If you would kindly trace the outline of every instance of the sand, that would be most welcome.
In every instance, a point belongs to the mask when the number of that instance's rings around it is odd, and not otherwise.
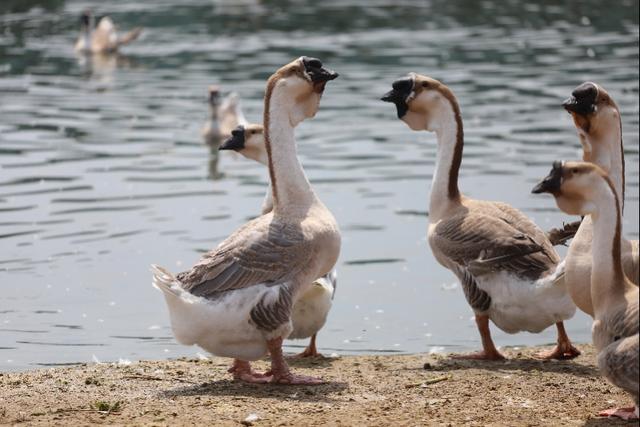
[[[572,361],[539,361],[532,357],[540,348],[505,349],[510,360],[503,362],[458,361],[435,355],[351,356],[293,361],[292,366],[301,373],[323,377],[328,383],[320,386],[255,385],[233,382],[227,373],[228,359],[151,361],[135,362],[129,365],[108,363],[0,374],[0,424],[76,426],[101,424],[132,425],[314,426],[323,425],[363,425],[378,426],[401,425],[524,425],[530,426],[569,425],[608,426],[637,424],[595,417],[598,410],[617,405],[630,405],[631,398],[602,379],[595,364],[595,352],[592,346],[580,346],[583,355]],[[255,363],[257,369],[267,369],[268,361]]]

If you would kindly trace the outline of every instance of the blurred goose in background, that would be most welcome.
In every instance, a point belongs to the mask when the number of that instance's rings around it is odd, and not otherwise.
[[[322,356],[317,350],[316,340],[318,331],[325,325],[328,314],[331,308],[337,284],[337,273],[335,269],[313,282],[312,286],[294,303],[292,315],[293,330],[288,339],[301,339],[310,338],[310,342],[303,352],[295,357],[309,357]],[[268,167],[268,157],[264,139],[263,126],[258,124],[249,124],[245,126],[239,126],[231,132],[231,136],[220,145],[220,150],[233,150],[248,158]],[[273,211],[273,200],[271,186],[270,184],[264,199],[261,212],[263,215]]]
[[[159,266],[153,266],[153,284],[163,292],[169,310],[173,332],[179,342],[189,345],[196,344],[215,355],[235,358],[230,371],[236,379],[255,383],[320,384],[322,379],[292,374],[283,356],[282,342],[293,331],[291,317],[293,306],[308,289],[316,278],[321,277],[333,269],[340,251],[340,233],[334,217],[316,196],[297,157],[294,129],[300,122],[316,114],[326,83],[336,78],[337,74],[325,68],[319,59],[302,57],[281,68],[269,78],[266,89],[264,114],[265,138],[273,195],[273,210],[243,225],[215,249],[203,255],[200,261],[189,270],[175,276]],[[264,356],[268,351],[271,357],[271,370],[264,374],[255,373],[249,363]]]
[[[592,231],[592,253],[590,291],[593,304],[594,322],[592,330],[593,341],[598,353],[598,364],[602,373],[610,382],[631,394],[634,400],[635,407],[610,409],[601,412],[600,416],[616,416],[626,419],[638,419],[640,373],[639,368],[639,288],[625,276],[621,251],[622,245],[621,202],[617,193],[613,179],[609,178],[604,170],[592,163],[580,162],[556,162],[549,175],[533,189],[534,193],[548,192],[553,195],[559,208],[568,214],[577,215],[590,215]]]
[[[624,151],[622,137],[621,116],[617,105],[603,87],[591,82],[584,82],[573,91],[571,97],[564,101],[563,106],[572,115],[583,150],[583,160],[597,165],[607,173],[619,196],[620,210],[624,211],[625,191],[625,178]],[[584,218],[565,258],[565,280],[569,292],[577,307],[593,317],[594,313],[589,284],[591,279],[593,227],[591,216]],[[639,282],[639,259],[638,240],[630,241],[622,237],[621,258],[625,275],[637,286]]]
[[[221,142],[230,137],[233,129],[240,125],[249,125],[245,117],[240,106],[239,96],[234,91],[224,98],[221,97],[221,92],[219,86],[215,85],[211,85],[208,90],[208,99],[210,116],[202,131],[202,135],[206,145],[210,148],[211,154],[216,155],[220,146]]]
[[[442,83],[429,77],[413,73],[392,83],[393,89],[381,99],[395,104],[398,118],[405,122],[412,130],[425,130],[435,132],[437,137],[437,156],[430,197],[428,240],[434,255],[438,262],[452,271],[460,280],[465,296],[475,313],[476,322],[482,339],[483,352],[454,357],[497,360],[504,358],[496,348],[490,335],[489,320],[508,334],[523,331],[538,333],[555,323],[558,331],[558,344],[554,350],[538,355],[544,358],[570,359],[581,353],[571,344],[562,322],[575,314],[575,307],[566,291],[563,281],[563,264],[544,232],[520,211],[505,203],[470,199],[459,192],[458,176],[462,158],[464,139],[462,118],[458,102],[452,91]]]
[[[94,29],[94,18],[90,11],[85,11],[81,16],[81,33],[75,45],[75,50],[82,53],[111,53],[115,52],[121,47],[137,39],[142,31],[142,28],[136,28],[126,33],[122,36],[118,35],[113,21],[107,16],[103,17],[99,20],[98,24]]]

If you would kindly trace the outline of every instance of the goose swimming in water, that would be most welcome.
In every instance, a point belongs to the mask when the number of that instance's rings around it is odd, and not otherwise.
[[[249,125],[242,111],[240,104],[239,96],[234,91],[224,98],[221,97],[220,89],[217,85],[213,85],[208,88],[209,118],[202,130],[202,135],[206,145],[210,148],[212,154],[217,155],[217,151],[221,144],[225,139],[230,137],[233,129],[240,125]]]
[[[583,160],[597,165],[607,173],[616,190],[623,212],[625,197],[625,174],[624,153],[622,137],[621,116],[617,105],[604,88],[592,82],[585,82],[576,88],[568,99],[564,101],[563,106],[571,115],[578,133],[583,150]],[[591,251],[593,236],[593,225],[590,215],[583,220],[570,246],[565,261],[565,281],[568,290],[577,307],[593,317],[594,313],[589,284],[591,275],[592,261]],[[630,241],[622,237],[621,258],[625,275],[637,286],[639,282],[639,259],[638,240]]]
[[[297,157],[294,129],[300,122],[315,115],[327,82],[336,78],[338,73],[326,69],[318,59],[302,57],[284,66],[269,78],[265,96],[264,121],[266,131],[264,135],[273,194],[273,210],[247,223],[234,232],[215,249],[203,255],[200,261],[189,270],[175,276],[158,266],[153,266],[153,284],[164,293],[169,310],[173,332],[178,341],[186,345],[196,344],[213,354],[235,359],[230,371],[236,379],[255,383],[320,384],[321,379],[292,374],[282,354],[282,343],[292,332],[291,314],[293,306],[318,277],[322,277],[333,269],[340,251],[340,233],[334,217],[314,193]],[[268,352],[271,357],[271,370],[264,374],[254,373],[249,362],[263,357]]]
[[[111,53],[115,52],[121,47],[137,39],[142,31],[142,28],[136,28],[126,33],[122,36],[118,35],[113,21],[107,16],[101,18],[95,28],[93,15],[89,11],[85,11],[81,16],[81,33],[75,45],[75,51],[85,53]]]
[[[428,240],[434,255],[438,262],[452,271],[460,280],[466,299],[474,311],[483,346],[483,352],[455,357],[497,360],[504,358],[494,345],[489,328],[489,320],[508,334],[523,331],[538,333],[555,323],[558,331],[557,347],[539,357],[565,359],[577,357],[581,353],[571,344],[562,322],[575,314],[575,307],[565,289],[560,258],[544,233],[520,211],[505,203],[470,199],[460,193],[458,186],[458,176],[463,150],[463,125],[459,105],[452,91],[442,83],[429,77],[412,74],[394,82],[393,87],[381,100],[395,104],[398,117],[413,130],[435,131],[437,138],[437,157],[430,198]]]
[[[624,275],[621,247],[622,249],[621,204],[613,180],[607,176],[606,172],[595,164],[583,162],[555,162],[551,173],[533,189],[534,193],[548,192],[553,195],[559,208],[570,215],[590,215],[592,227],[592,253],[590,291],[593,304],[594,321],[592,331],[593,342],[598,352],[598,364],[602,373],[610,382],[631,394],[634,400],[635,407],[610,409],[600,412],[601,416],[616,416],[626,419],[638,419],[640,373],[639,368],[639,288]]]
[[[317,350],[316,342],[317,334],[324,325],[331,307],[337,284],[337,274],[335,269],[324,276],[314,281],[312,285],[293,306],[292,318],[293,330],[289,336],[290,339],[301,339],[310,338],[309,344],[302,353],[295,357],[311,357],[320,356]],[[249,124],[245,126],[239,126],[231,132],[231,136],[220,145],[220,150],[233,150],[241,154],[245,157],[267,166],[268,161],[262,125],[256,124]],[[262,215],[269,213],[273,208],[273,202],[271,186],[268,187],[261,210]]]

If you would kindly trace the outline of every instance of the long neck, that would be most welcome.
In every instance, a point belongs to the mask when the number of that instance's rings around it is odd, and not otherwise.
[[[591,294],[595,313],[601,312],[611,301],[624,296],[625,286],[625,277],[623,271],[621,259],[621,216],[618,198],[613,189],[614,185],[603,180],[603,182],[597,190],[596,211],[592,214],[593,228]]]
[[[591,151],[583,150],[583,160],[594,163],[606,171],[614,186],[617,195],[623,195],[620,199],[622,211],[624,210],[625,192],[625,168],[621,125],[621,121],[619,118],[617,123],[612,123],[612,126],[607,126],[607,131],[599,132],[594,135],[589,134],[584,136]]]
[[[451,203],[460,203],[460,193],[458,187],[458,175],[462,157],[464,135],[462,120],[458,106],[455,101],[451,101],[443,114],[440,126],[436,129],[437,141],[437,151],[436,168],[432,183],[430,202],[430,217],[431,221],[437,221]]]
[[[289,113],[290,109],[295,108],[292,97],[270,86],[265,97],[264,125],[265,129],[265,145],[267,149],[268,163],[272,189],[274,215],[278,216],[307,210],[314,200],[315,196],[299,161],[297,156],[294,135],[294,128],[290,125]]]

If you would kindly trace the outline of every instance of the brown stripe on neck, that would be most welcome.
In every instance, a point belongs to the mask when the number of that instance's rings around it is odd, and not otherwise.
[[[463,150],[464,138],[463,123],[459,105],[455,96],[451,90],[442,84],[438,89],[441,94],[449,101],[453,109],[456,123],[456,143],[449,173],[448,186],[448,198],[453,201],[458,201],[460,198],[460,194],[458,186],[458,182],[459,170],[461,165]]]
[[[621,283],[625,278],[623,270],[621,255],[621,210],[620,208],[619,199],[612,181],[608,176],[603,176],[611,191],[614,196],[616,213],[616,221],[615,232],[613,238],[613,243],[612,252],[614,276],[615,283]]]
[[[273,198],[274,207],[277,203],[278,198],[276,178],[273,165],[271,145],[270,134],[270,102],[275,85],[280,77],[275,73],[268,81],[264,101],[264,106],[263,121],[264,131],[265,147],[267,152],[268,162],[268,167],[271,183]]]
[[[626,191],[625,186],[626,188],[625,166],[624,147],[622,133],[622,124],[620,111],[618,110],[619,123],[620,145],[621,164],[622,168],[622,210],[624,213],[624,207],[626,195]],[[617,110],[617,105],[616,108]]]

